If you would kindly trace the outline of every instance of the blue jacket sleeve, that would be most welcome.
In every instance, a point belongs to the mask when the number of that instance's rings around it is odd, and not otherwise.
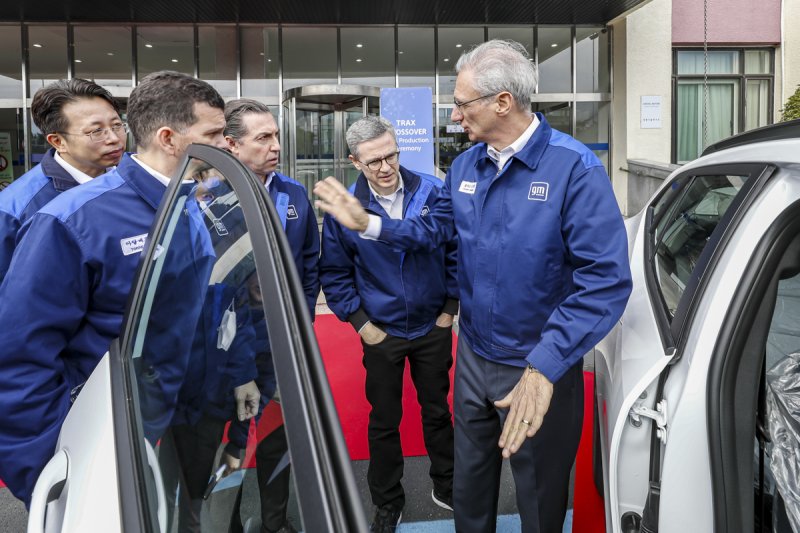
[[[0,449],[0,476],[16,497],[28,503],[36,480],[41,471],[54,452],[60,429],[69,409],[71,389],[81,383],[65,369],[62,353],[85,315],[89,290],[92,282],[83,253],[70,232],[53,216],[37,214],[23,227],[15,254],[0,290],[0,323],[3,329],[3,341],[0,345],[0,374],[4,377],[0,391]]]
[[[626,230],[609,180],[602,166],[573,171],[562,213],[562,232],[568,255],[568,261],[573,267],[572,279],[575,290],[556,307],[542,329],[541,340],[526,359],[552,382],[556,381],[612,329],[624,310],[632,287],[628,255]]]
[[[407,218],[400,220],[383,218],[381,228],[380,239],[399,249],[407,251],[433,251],[451,241],[455,238],[455,228],[450,187],[451,181],[449,172],[439,193],[439,197],[427,216]]]
[[[1,284],[8,270],[15,247],[17,234],[20,228],[19,220],[11,214],[0,210],[0,282]]]
[[[351,321],[357,332],[369,319],[361,306],[361,300],[355,286],[355,249],[348,243],[344,234],[345,230],[331,215],[326,215],[323,222],[322,253],[320,265],[320,278],[328,306],[341,321]]]
[[[317,299],[320,289],[319,271],[320,253],[320,239],[316,216],[310,202],[306,213],[306,236],[303,248],[304,276],[302,280],[304,292],[307,298],[310,314],[313,322],[315,315],[315,310]]]

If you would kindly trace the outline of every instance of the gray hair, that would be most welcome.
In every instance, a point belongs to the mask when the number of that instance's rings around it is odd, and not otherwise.
[[[242,99],[232,100],[225,105],[224,113],[226,122],[226,126],[224,130],[224,136],[238,140],[248,134],[247,129],[244,124],[243,118],[246,114],[253,113],[273,115],[267,105],[255,100],[246,98],[240,98]]]
[[[365,116],[352,124],[348,129],[346,133],[346,140],[349,149],[354,158],[358,158],[358,147],[361,143],[373,140],[389,132],[396,143],[396,135],[394,127],[391,122],[384,118],[379,116]]]
[[[512,95],[518,107],[525,110],[530,110],[530,97],[535,91],[537,80],[537,73],[536,68],[523,45],[515,41],[494,39],[473,48],[461,55],[455,67],[456,73],[466,70],[471,71],[475,90],[482,96],[486,96],[506,91]]]

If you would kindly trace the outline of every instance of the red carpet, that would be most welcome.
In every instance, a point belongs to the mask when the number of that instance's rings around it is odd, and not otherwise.
[[[573,507],[573,533],[605,533],[604,503],[594,484],[592,460],[593,452],[593,415],[594,375],[590,372],[584,372],[584,415],[582,433],[576,460],[576,466]]]
[[[359,337],[350,324],[341,322],[333,315],[317,315],[315,323],[315,330],[347,445],[352,460],[369,459],[367,429],[370,407],[364,394],[365,370],[362,364],[362,350]],[[400,427],[402,445],[404,456],[415,456],[426,455],[422,433],[420,409],[407,364],[404,379],[403,404],[403,416]],[[448,400],[452,408],[452,386]],[[454,335],[453,350],[454,355],[456,343]],[[451,383],[454,374],[451,369]]]

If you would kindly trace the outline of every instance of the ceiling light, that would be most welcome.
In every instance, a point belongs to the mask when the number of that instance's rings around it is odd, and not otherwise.
[[[448,58],[444,58],[443,61],[445,62],[449,62],[450,59]]]
[[[178,60],[178,59],[173,58],[172,60],[171,58],[171,62],[176,63],[180,62]]]
[[[267,59],[267,62],[271,62],[272,60],[271,59]]]
[[[357,58],[356,61],[357,62],[362,62],[362,59],[361,58]]]
[[[144,45],[146,46],[144,47],[151,48],[153,47],[153,45],[148,43]]]
[[[42,45],[38,43],[34,43],[33,46],[37,48],[42,48]]]
[[[263,51],[262,53],[261,51],[260,56],[264,56],[265,55]]]
[[[558,47],[558,44],[557,43],[553,43],[552,42],[551,47],[554,48]]]
[[[114,56],[114,53],[113,52],[109,52],[108,51],[107,56]]]
[[[356,46],[358,48],[362,48],[363,46],[363,44],[361,43],[357,43]]]
[[[74,62],[77,63],[82,63],[82,60],[78,59],[75,59]]]
[[[463,46],[461,45],[463,44],[459,43],[455,45],[456,48],[460,48]]]
[[[398,51],[398,54],[402,54],[405,52],[401,51]]]

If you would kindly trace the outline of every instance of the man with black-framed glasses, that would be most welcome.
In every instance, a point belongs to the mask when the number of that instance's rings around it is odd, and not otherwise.
[[[349,321],[361,337],[366,378],[366,396],[372,407],[368,427],[370,460],[367,477],[372,499],[377,508],[370,531],[393,532],[401,519],[405,498],[402,485],[403,461],[399,430],[402,413],[403,374],[407,358],[422,410],[423,435],[431,463],[430,475],[433,481],[432,500],[441,507],[452,511],[453,439],[452,417],[447,399],[450,388],[449,371],[452,365],[452,316],[458,312],[456,277],[456,248],[454,240],[432,252],[404,253],[377,242],[360,238],[358,234],[342,226],[331,215],[326,215],[323,225],[320,277],[328,305],[340,320]],[[394,128],[386,119],[369,116],[356,121],[346,133],[351,162],[360,172],[352,191],[365,210],[386,220],[426,217],[440,199],[441,180],[431,176],[417,174],[401,166]]]
[[[44,155],[40,163],[0,192],[0,283],[4,278],[16,246],[17,234],[22,225],[43,206],[62,192],[89,181],[119,163],[125,148],[127,127],[120,118],[118,103],[107,90],[90,81],[76,78],[69,80],[58,80],[37,91],[31,105],[31,115],[36,126],[41,130],[51,147]]]

